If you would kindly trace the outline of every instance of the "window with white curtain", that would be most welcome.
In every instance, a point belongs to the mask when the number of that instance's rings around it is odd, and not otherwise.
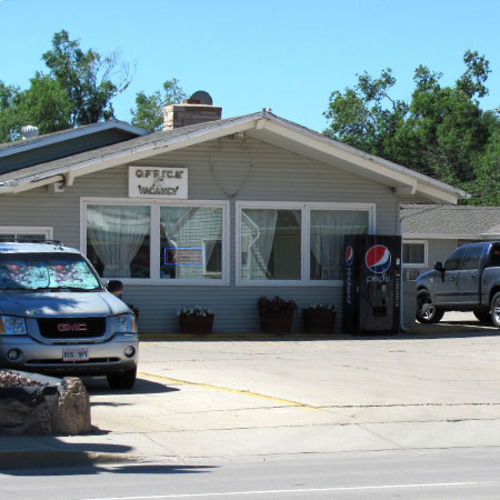
[[[342,261],[344,236],[354,234],[367,234],[369,230],[369,215],[367,211],[343,210],[310,210],[310,280],[342,280],[343,265]]]
[[[222,279],[222,254],[221,250],[223,219],[222,208],[214,207],[160,207],[160,239],[161,243],[160,262],[160,278],[165,279]]]
[[[237,230],[239,257],[237,264],[237,283],[242,284],[257,284],[262,281],[287,284],[311,282],[341,281],[343,276],[343,241],[345,235],[374,233],[374,204],[361,204],[339,203],[237,202]]]
[[[136,283],[186,284],[191,283],[225,285],[229,280],[229,221],[229,201],[197,201],[177,200],[173,202],[131,202],[125,199],[106,200],[95,198],[82,199],[82,244],[87,256],[101,276],[105,278],[134,279]]]
[[[150,278],[150,208],[146,206],[100,205],[88,205],[86,213],[87,219],[87,255],[101,276],[119,278]]]
[[[301,276],[301,210],[271,209],[243,209],[241,220],[241,234],[244,241],[245,264],[242,268],[242,279],[284,280],[299,280]]]

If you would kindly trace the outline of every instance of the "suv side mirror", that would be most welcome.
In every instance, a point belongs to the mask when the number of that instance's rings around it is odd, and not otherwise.
[[[444,272],[445,270],[443,266],[442,262],[439,261],[434,264],[434,269],[441,272]]]

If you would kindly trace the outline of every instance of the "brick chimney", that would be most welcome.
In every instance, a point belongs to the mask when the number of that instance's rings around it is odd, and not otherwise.
[[[221,120],[222,108],[212,105],[212,100],[208,93],[201,91],[197,91],[189,99],[185,99],[182,104],[174,104],[164,107],[163,112],[163,131],[167,130],[210,121]]]

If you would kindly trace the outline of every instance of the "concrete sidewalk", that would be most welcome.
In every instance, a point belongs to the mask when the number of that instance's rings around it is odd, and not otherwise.
[[[500,335],[489,329],[479,328],[477,323],[459,328],[452,324],[426,326],[415,333],[386,337],[366,336],[358,338],[337,334],[330,339],[314,338],[305,340],[303,336],[249,340],[243,337],[197,338],[188,341],[146,342],[141,343],[140,373],[134,391],[111,392],[103,379],[86,381],[90,394],[94,432],[90,435],[51,437],[0,437],[0,468],[75,465],[131,460],[184,462],[190,460],[234,460],[242,457],[287,454],[462,447],[500,447]]]

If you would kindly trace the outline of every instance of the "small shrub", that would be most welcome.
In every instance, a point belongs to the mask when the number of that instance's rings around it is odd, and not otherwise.
[[[179,316],[190,317],[206,317],[212,314],[213,314],[212,311],[207,308],[199,306],[196,306],[191,308],[187,307],[183,307],[177,311],[177,315]]]
[[[277,296],[271,299],[264,297],[259,298],[258,302],[258,306],[259,312],[263,313],[268,312],[273,312],[280,313],[290,311],[295,311],[297,308],[297,304],[292,300],[285,300]]]

